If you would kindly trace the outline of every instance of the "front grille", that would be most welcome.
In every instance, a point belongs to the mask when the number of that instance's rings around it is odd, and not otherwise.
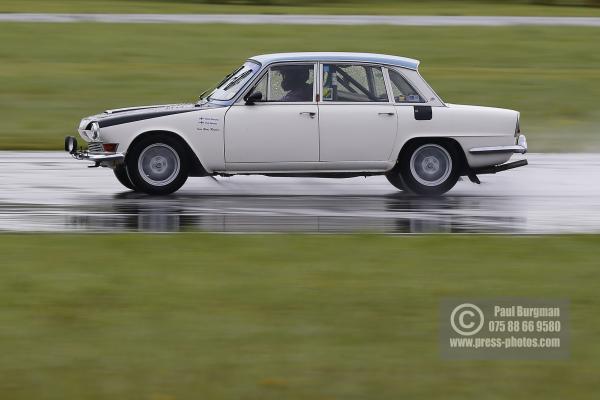
[[[102,142],[88,142],[88,148],[89,152],[95,153],[99,153],[104,152],[104,150]]]

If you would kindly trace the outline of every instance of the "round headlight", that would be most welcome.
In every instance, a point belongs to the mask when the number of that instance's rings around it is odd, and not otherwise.
[[[97,122],[93,122],[91,126],[91,135],[93,140],[97,140],[99,137],[99,130],[100,128],[98,123]]]

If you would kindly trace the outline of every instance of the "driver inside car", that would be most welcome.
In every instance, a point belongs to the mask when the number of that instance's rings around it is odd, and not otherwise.
[[[313,92],[312,84],[307,82],[310,76],[309,67],[305,66],[288,66],[281,69],[280,72],[282,76],[281,88],[287,92],[280,101],[286,102],[312,102]]]

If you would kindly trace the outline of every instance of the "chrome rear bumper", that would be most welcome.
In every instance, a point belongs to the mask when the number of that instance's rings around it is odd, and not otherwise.
[[[482,154],[505,153],[516,153],[523,154],[527,153],[528,149],[527,142],[525,135],[519,135],[517,141],[516,145],[504,146],[497,146],[483,147],[471,148],[468,153],[475,154]]]

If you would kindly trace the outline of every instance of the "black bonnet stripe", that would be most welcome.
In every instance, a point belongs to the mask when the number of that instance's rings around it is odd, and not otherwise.
[[[128,123],[161,117],[171,115],[190,112],[196,111],[200,111],[200,108],[193,108],[191,109],[177,110],[163,111],[159,111],[140,113],[132,114],[128,115],[120,116],[109,117],[98,121],[99,127],[108,127]]]

